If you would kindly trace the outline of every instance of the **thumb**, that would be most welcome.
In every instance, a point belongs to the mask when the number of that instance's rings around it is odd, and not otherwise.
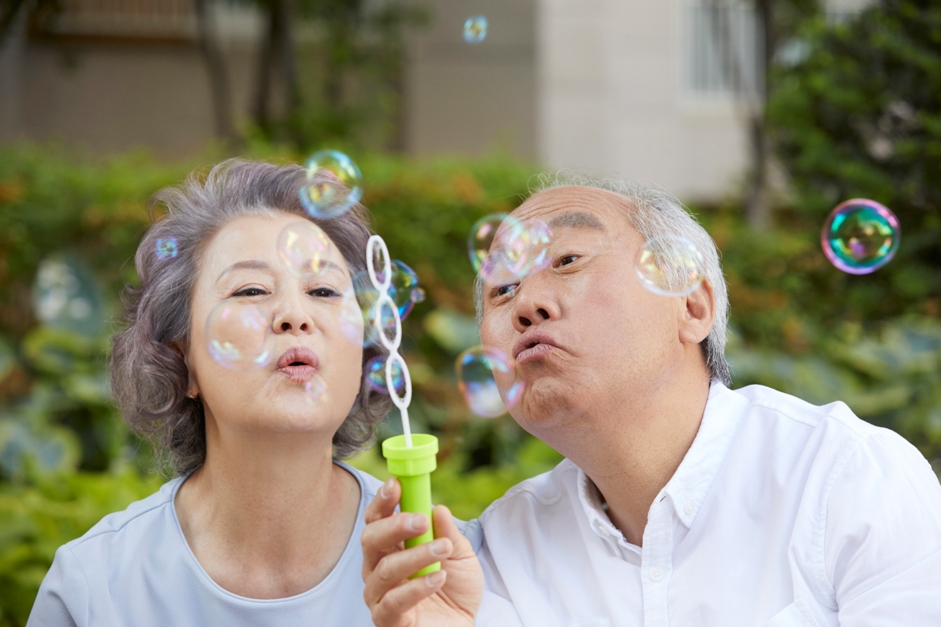
[[[437,505],[433,510],[432,515],[434,534],[435,538],[440,538],[445,537],[451,540],[454,548],[450,559],[460,559],[468,557],[475,556],[472,546],[465,536],[461,533],[449,509],[443,505]]]

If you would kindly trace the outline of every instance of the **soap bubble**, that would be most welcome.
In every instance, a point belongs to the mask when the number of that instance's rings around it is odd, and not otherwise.
[[[319,219],[327,219],[336,217],[347,211],[362,199],[362,175],[356,164],[344,153],[333,150],[322,150],[311,156],[307,163],[307,180],[300,190],[300,199],[307,212],[313,217]]]
[[[270,316],[256,305],[224,301],[214,307],[206,321],[206,338],[208,351],[215,361],[228,369],[244,371],[261,368],[271,363],[274,357],[274,334],[270,332]]]
[[[155,245],[155,250],[157,258],[161,260],[164,260],[177,257],[178,253],[178,245],[175,237],[170,237],[168,238],[158,238]]]
[[[683,237],[670,235],[652,238],[646,242],[639,252],[635,264],[635,272],[642,285],[653,293],[666,296],[685,296],[696,290],[701,284],[705,276],[704,257],[693,242]]]
[[[389,293],[399,311],[400,318],[404,320],[411,311],[415,303],[424,301],[425,296],[424,291],[418,287],[419,280],[417,274],[403,262],[396,260],[392,260],[392,278]]]
[[[503,230],[498,232],[498,249],[500,260],[511,273],[519,277],[538,272],[546,268],[551,260],[549,253],[549,246],[552,234],[548,226],[540,220],[529,220],[525,222],[512,220],[506,222]]]
[[[386,366],[387,356],[381,355],[369,360],[365,367],[365,373],[368,385],[375,391],[387,395],[389,394],[386,377]],[[398,362],[393,361],[392,368],[394,389],[401,395],[405,389],[404,374]]]
[[[459,387],[472,413],[486,417],[495,417],[504,414],[508,407],[512,407],[518,402],[524,387],[523,380],[516,380],[515,361],[497,348],[478,346],[464,351],[456,360],[456,370]],[[513,378],[513,383],[508,390],[505,397],[501,396],[495,377],[499,377],[507,381]]]
[[[312,222],[303,220],[287,225],[279,234],[277,241],[277,250],[280,257],[295,275],[305,278],[315,277],[321,274],[324,270],[328,259],[331,242],[322,229]]]
[[[888,263],[895,255],[899,247],[901,230],[898,219],[892,211],[879,203],[868,199],[852,199],[838,205],[830,214],[821,232],[821,245],[826,256],[836,268],[846,273],[858,275],[874,272]]]
[[[464,38],[467,43],[480,43],[486,38],[487,34],[488,22],[486,17],[479,15],[470,17],[465,21],[464,28]]]
[[[309,404],[322,404],[327,402],[328,398],[326,383],[318,377],[315,377],[305,383],[304,389],[305,393],[305,398]]]
[[[516,277],[520,277],[546,269],[550,262],[549,250],[552,234],[548,226],[540,220],[530,220],[522,222],[513,217],[503,213],[487,215],[474,224],[468,238],[468,251],[472,265],[485,279],[493,279],[495,275],[508,273]]]

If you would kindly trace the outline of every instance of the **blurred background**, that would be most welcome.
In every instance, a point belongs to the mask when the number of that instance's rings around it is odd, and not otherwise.
[[[521,431],[508,415],[488,420],[471,415],[455,382],[454,359],[477,341],[471,296],[474,273],[465,250],[467,234],[477,218],[518,206],[538,172],[566,169],[652,182],[678,195],[718,242],[730,290],[733,387],[763,383],[820,404],[843,400],[863,419],[903,434],[941,471],[941,4],[924,0],[0,0],[0,627],[23,625],[56,547],[82,534],[103,516],[155,491],[163,481],[147,446],[128,434],[110,397],[107,369],[110,338],[121,326],[120,288],[137,282],[132,256],[148,224],[147,197],[196,169],[233,156],[299,163],[317,149],[342,149],[363,169],[365,203],[393,255],[415,269],[428,296],[405,320],[404,350],[414,378],[413,429],[438,434],[442,445],[433,493],[460,517],[473,517],[511,485],[557,464],[559,455]],[[901,220],[901,246],[893,261],[872,274],[851,276],[830,265],[820,248],[820,229],[834,205],[851,198],[871,198],[889,207]],[[464,39],[464,20],[479,15],[487,18],[486,38],[476,43]],[[384,463],[374,449],[356,458],[355,464],[385,478]],[[396,432],[396,414],[383,423],[380,439]]]

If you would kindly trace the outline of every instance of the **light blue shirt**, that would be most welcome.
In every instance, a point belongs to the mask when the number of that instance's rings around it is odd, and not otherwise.
[[[362,492],[355,526],[340,560],[329,575],[314,588],[296,596],[269,600],[248,599],[224,590],[211,579],[194,556],[183,535],[173,502],[183,476],[169,481],[150,497],[131,504],[126,510],[106,516],[83,536],[60,547],[39,591],[26,627],[189,627],[276,627],[295,626],[354,627],[373,625],[363,596],[361,536],[364,528],[363,512],[382,484],[376,478],[338,462],[358,480]]]

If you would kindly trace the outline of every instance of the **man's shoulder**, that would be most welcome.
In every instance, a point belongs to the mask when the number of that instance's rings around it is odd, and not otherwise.
[[[769,419],[777,418],[795,426],[804,425],[812,430],[824,427],[852,440],[861,440],[886,429],[871,424],[857,417],[845,402],[837,401],[822,405],[816,405],[795,396],[761,385],[749,385],[730,392],[747,400],[749,404],[749,414]]]
[[[524,509],[536,512],[556,505],[577,489],[578,467],[568,459],[564,459],[551,470],[525,480],[509,489],[503,496],[492,503],[483,513],[479,519],[483,523],[512,511]]]

